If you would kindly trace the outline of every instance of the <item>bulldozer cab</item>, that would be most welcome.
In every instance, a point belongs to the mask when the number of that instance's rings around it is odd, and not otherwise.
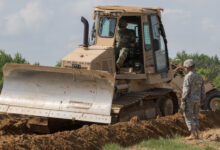
[[[126,26],[126,31],[129,31],[133,37],[130,37],[135,40],[131,43],[127,43],[128,46],[125,48],[128,48],[128,51],[127,56],[124,62],[123,61],[123,66],[118,71],[118,73],[129,72],[144,73],[144,64],[143,55],[142,44],[141,21],[141,17],[139,16],[124,16],[119,19],[119,23],[120,25],[121,20],[126,21],[127,25]],[[115,57],[116,63],[120,56],[118,55],[122,52],[120,52],[123,47],[119,48],[120,49],[116,48],[116,37],[115,39],[115,44],[114,42],[115,52]],[[120,33],[120,29],[118,24],[116,35],[119,31]],[[129,45],[132,44],[133,44],[133,47]],[[126,39],[122,39],[120,40],[124,40]],[[116,51],[120,50],[119,51],[119,52]]]
[[[148,74],[159,74],[162,76],[167,77],[169,73],[169,65],[167,43],[166,36],[162,22],[160,17],[161,9],[132,7],[121,8],[113,7],[112,8],[106,7],[97,7],[95,13],[96,18],[97,22],[97,34],[94,34],[94,29],[91,39],[94,39],[96,35],[96,41],[92,44],[99,45],[108,45],[114,47],[114,65],[116,74],[142,74],[144,78]],[[129,50],[125,60],[118,71],[116,67],[116,63],[120,53],[117,54],[115,46],[116,40],[116,36],[120,30],[119,25],[121,20],[125,20],[127,23],[126,27],[130,32],[134,32],[135,38],[135,47],[129,47],[129,42],[127,47]]]

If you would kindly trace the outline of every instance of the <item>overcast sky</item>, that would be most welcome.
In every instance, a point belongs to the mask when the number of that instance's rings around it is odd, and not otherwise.
[[[124,5],[150,7],[161,7],[165,10],[162,17],[167,35],[168,40],[169,56],[174,57],[177,52],[184,50],[190,53],[198,52],[212,56],[217,55],[220,57],[220,21],[219,17],[220,13],[220,0],[134,0],[63,0],[0,0],[0,49],[3,49],[7,53],[14,55],[17,52],[21,53],[30,63],[38,62],[42,65],[54,65],[65,56],[80,44],[82,43],[83,27],[80,21],[80,16],[85,16],[89,21],[91,26],[92,21],[91,19],[94,6],[99,5]]]

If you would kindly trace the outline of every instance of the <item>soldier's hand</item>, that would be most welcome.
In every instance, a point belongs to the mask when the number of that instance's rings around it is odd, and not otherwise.
[[[200,102],[200,107],[203,107],[204,103],[202,102]]]
[[[131,47],[135,47],[135,44],[133,43],[130,44]]]
[[[186,109],[185,102],[181,102],[180,111],[181,113],[185,112],[185,107]]]

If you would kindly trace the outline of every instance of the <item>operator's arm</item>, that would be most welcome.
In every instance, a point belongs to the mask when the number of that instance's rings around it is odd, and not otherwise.
[[[132,31],[131,39],[132,43],[135,43],[136,39],[135,31]]]
[[[184,79],[183,85],[183,89],[181,102],[186,102],[186,100],[188,97],[190,93],[190,76],[188,75],[186,75]]]
[[[135,47],[136,40],[136,36],[135,31],[130,31],[130,45],[131,47]]]
[[[119,33],[117,31],[115,38],[115,46],[114,44],[115,48],[118,48],[119,46],[119,42],[120,36],[119,38]]]

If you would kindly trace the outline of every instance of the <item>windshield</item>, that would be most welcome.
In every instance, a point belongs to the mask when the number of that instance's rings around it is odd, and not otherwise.
[[[116,18],[104,17],[100,17],[99,26],[99,36],[102,37],[109,38],[114,36],[116,24],[117,21]]]

